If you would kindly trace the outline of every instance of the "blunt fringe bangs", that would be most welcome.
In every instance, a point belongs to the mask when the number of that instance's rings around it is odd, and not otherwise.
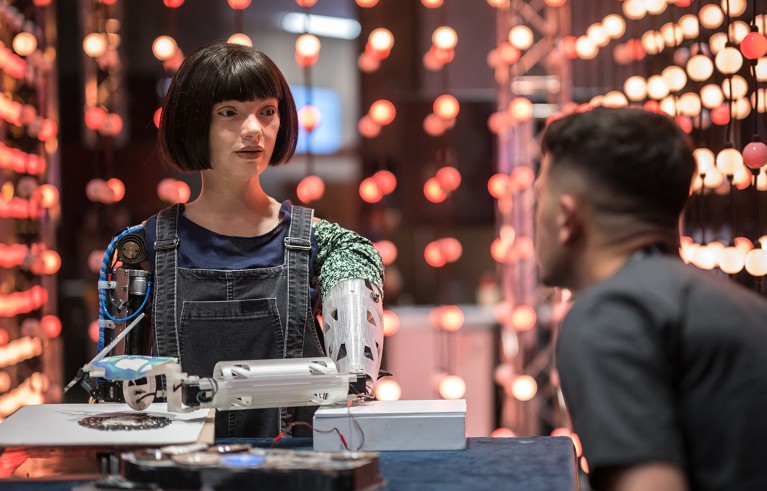
[[[163,104],[159,136],[160,153],[165,162],[182,171],[193,171],[209,169],[209,131],[212,105],[225,100],[237,100],[244,101],[274,97],[279,100],[278,107],[280,124],[270,165],[277,165],[288,161],[295,151],[298,133],[298,121],[295,104],[288,84],[280,70],[269,57],[257,49],[223,42],[216,42],[197,49],[186,58],[174,77]]]

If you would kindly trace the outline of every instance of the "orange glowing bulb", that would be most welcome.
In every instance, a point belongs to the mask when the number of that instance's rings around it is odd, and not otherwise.
[[[516,331],[527,331],[533,328],[537,321],[537,315],[535,309],[528,305],[518,305],[513,310],[511,316],[511,323]]]
[[[162,109],[160,106],[154,113],[153,117],[153,121],[154,125],[158,128],[160,127],[162,113]]]
[[[384,401],[389,401],[398,400],[401,398],[402,392],[401,388],[398,382],[391,377],[385,377],[377,380],[374,389],[374,394],[377,400]]]
[[[371,178],[365,178],[360,184],[359,189],[359,193],[362,200],[369,203],[375,203],[379,202],[383,198],[383,194],[377,184],[376,181]]]
[[[437,244],[444,256],[446,262],[454,262],[458,260],[462,254],[463,250],[460,241],[452,237],[449,237],[438,240]]]
[[[510,253],[512,249],[512,243],[503,239],[499,237],[495,239],[491,245],[491,256],[496,262],[501,263],[506,263],[509,259]]]
[[[445,120],[454,119],[458,114],[460,110],[460,105],[457,99],[453,96],[449,94],[443,94],[436,98],[433,104],[434,113],[441,118]]]
[[[382,261],[384,265],[390,265],[396,260],[398,253],[396,245],[390,241],[386,240],[375,242],[373,245],[381,256]]]
[[[301,124],[305,131],[310,132],[314,130],[321,122],[321,114],[320,110],[316,107],[311,105],[306,105],[301,108],[298,113],[299,120]]]
[[[446,166],[441,168],[437,171],[435,176],[443,190],[450,192],[455,190],[460,186],[462,178],[460,172],[454,167],[450,166]]]
[[[297,185],[297,195],[299,200],[306,203],[320,199],[323,195],[325,190],[325,183],[319,176],[311,175],[306,177]]]
[[[384,336],[391,336],[397,333],[400,327],[400,320],[398,315],[394,312],[390,310],[383,310],[383,326],[384,324],[383,332]]]
[[[434,203],[439,203],[443,202],[447,198],[447,194],[441,186],[439,182],[436,178],[429,178],[424,185],[424,194],[427,200]]]
[[[447,50],[452,49],[457,45],[458,37],[455,30],[446,26],[440,26],[432,33],[432,42],[436,47]]]
[[[113,194],[113,198],[114,202],[118,202],[122,200],[125,194],[125,186],[123,182],[119,179],[115,178],[111,178],[105,182],[106,184]]]
[[[510,178],[510,182],[518,191],[523,191],[531,187],[535,179],[534,171],[530,167],[522,165],[517,165],[512,171]]]
[[[250,37],[243,33],[235,33],[228,38],[227,42],[231,44],[236,44],[244,46],[252,47],[253,43]]]
[[[319,57],[319,52],[313,56],[303,56],[296,52],[295,55],[295,60],[298,66],[303,67],[308,67],[314,65],[318,61]]]
[[[103,125],[106,120],[107,116],[107,112],[101,107],[97,107],[88,108],[85,113],[85,123],[88,128],[94,130],[99,130]]]
[[[49,339],[55,338],[59,336],[62,330],[62,324],[59,318],[53,315],[46,315],[40,320],[40,324]]]
[[[373,138],[379,135],[381,130],[381,126],[374,121],[373,122],[372,118],[368,115],[362,117],[358,123],[358,130],[361,135],[366,138]]]
[[[527,49],[532,46],[534,39],[533,31],[528,27],[524,25],[517,25],[511,29],[508,35],[508,40],[512,45],[518,49],[523,50]]]
[[[490,437],[495,438],[512,438],[517,436],[511,429],[505,428],[496,428],[490,435]]]
[[[531,101],[524,97],[516,97],[508,104],[508,114],[517,121],[522,122],[527,122],[533,117],[534,111],[534,107]]]
[[[440,307],[438,317],[439,327],[448,332],[453,332],[457,331],[463,327],[464,321],[464,313],[458,306],[452,305]]]
[[[494,198],[499,199],[504,195],[508,194],[509,190],[509,176],[499,173],[492,175],[488,182],[488,191]]]
[[[99,131],[102,135],[107,136],[116,136],[122,131],[123,127],[123,121],[119,114],[113,113],[108,113],[105,121]]]
[[[37,39],[32,33],[26,32],[20,32],[13,38],[12,45],[15,52],[21,56],[28,56],[35,52],[37,48]]]
[[[187,203],[191,195],[191,191],[187,183],[180,181],[175,181],[175,203]]]
[[[373,50],[381,52],[387,52],[392,49],[394,42],[394,38],[391,32],[384,28],[379,28],[372,31],[369,36],[368,41]]]
[[[534,378],[528,375],[521,375],[516,378],[512,384],[511,390],[513,397],[523,402],[531,400],[537,394],[537,384]]]
[[[246,8],[250,5],[252,0],[227,0],[229,5],[232,9],[238,10],[242,10]]]
[[[397,184],[397,180],[395,175],[391,172],[387,170],[380,170],[375,173],[372,178],[376,183],[383,194],[386,195],[392,193],[396,188]]]
[[[303,34],[297,38],[295,45],[296,53],[300,56],[306,58],[311,58],[318,55],[320,51],[321,45],[319,38],[312,34]]]
[[[105,54],[108,47],[106,35],[99,33],[91,33],[86,36],[83,41],[83,48],[86,54],[90,57],[96,58]]]
[[[362,72],[367,73],[372,73],[376,71],[380,68],[380,60],[375,56],[365,51],[358,56],[357,63],[358,67]]]
[[[36,192],[39,199],[40,205],[44,208],[48,209],[53,207],[58,204],[59,200],[59,191],[54,185],[50,184],[43,184],[37,188]]]
[[[372,120],[379,125],[384,126],[393,122],[396,116],[396,109],[393,103],[385,99],[381,99],[374,102],[370,107],[369,114]]]
[[[442,250],[439,245],[436,241],[428,244],[427,245],[424,250],[424,258],[427,263],[431,266],[437,268],[441,267],[445,265],[447,261]]]
[[[89,338],[92,342],[97,343],[99,339],[99,330],[98,321],[93,320],[89,325],[88,330],[88,332]]]
[[[355,0],[358,6],[362,8],[370,8],[375,6],[378,4],[379,0]]]
[[[157,59],[161,61],[165,61],[171,58],[176,52],[178,48],[176,41],[171,36],[159,36],[154,41],[152,47],[152,52]]]
[[[462,378],[456,375],[449,375],[442,378],[438,387],[438,392],[443,399],[450,400],[456,400],[464,397],[466,390],[466,383]]]
[[[61,258],[56,251],[50,250],[46,250],[41,252],[39,257],[42,262],[42,273],[47,275],[51,275],[56,273],[60,269],[61,263]]]
[[[163,2],[166,7],[173,8],[177,8],[181,6],[184,2],[186,0],[163,0]]]
[[[447,128],[444,120],[434,113],[431,113],[425,117],[423,123],[423,128],[426,133],[431,136],[436,137],[441,135],[445,132]]]

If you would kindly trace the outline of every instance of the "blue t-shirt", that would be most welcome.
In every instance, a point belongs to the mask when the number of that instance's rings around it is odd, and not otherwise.
[[[284,239],[288,234],[290,226],[292,203],[287,199],[280,207],[280,220],[276,227],[263,235],[252,237],[243,237],[222,235],[209,230],[195,223],[183,215],[184,205],[181,206],[177,231],[179,239],[178,260],[178,267],[190,269],[209,269],[236,270],[274,267],[284,263]],[[156,240],[156,227],[157,215],[152,215],[145,224],[147,244],[147,253],[152,272],[154,271],[155,261],[154,244]],[[315,234],[312,228],[311,239],[312,246],[309,263],[311,303],[314,305],[317,298],[314,265],[318,252],[318,245]]]

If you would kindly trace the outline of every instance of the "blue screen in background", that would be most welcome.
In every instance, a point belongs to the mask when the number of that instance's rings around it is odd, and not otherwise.
[[[334,154],[341,148],[342,136],[341,102],[337,92],[333,89],[317,87],[311,88],[311,95],[309,99],[306,86],[291,86],[292,93],[296,104],[297,111],[307,104],[310,98],[312,105],[319,109],[321,116],[319,125],[311,133],[311,151],[315,154]],[[296,153],[307,153],[307,134],[300,126]]]

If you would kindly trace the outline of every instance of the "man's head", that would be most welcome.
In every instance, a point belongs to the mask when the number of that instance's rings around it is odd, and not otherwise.
[[[537,182],[538,206],[536,217],[536,243],[541,279],[545,284],[569,286],[574,262],[584,246],[597,244],[613,246],[623,243],[641,244],[663,237],[674,237],[680,214],[689,195],[690,185],[696,167],[689,139],[671,119],[663,115],[639,109],[597,108],[590,111],[572,114],[552,122],[545,131],[542,143],[543,162]]]

